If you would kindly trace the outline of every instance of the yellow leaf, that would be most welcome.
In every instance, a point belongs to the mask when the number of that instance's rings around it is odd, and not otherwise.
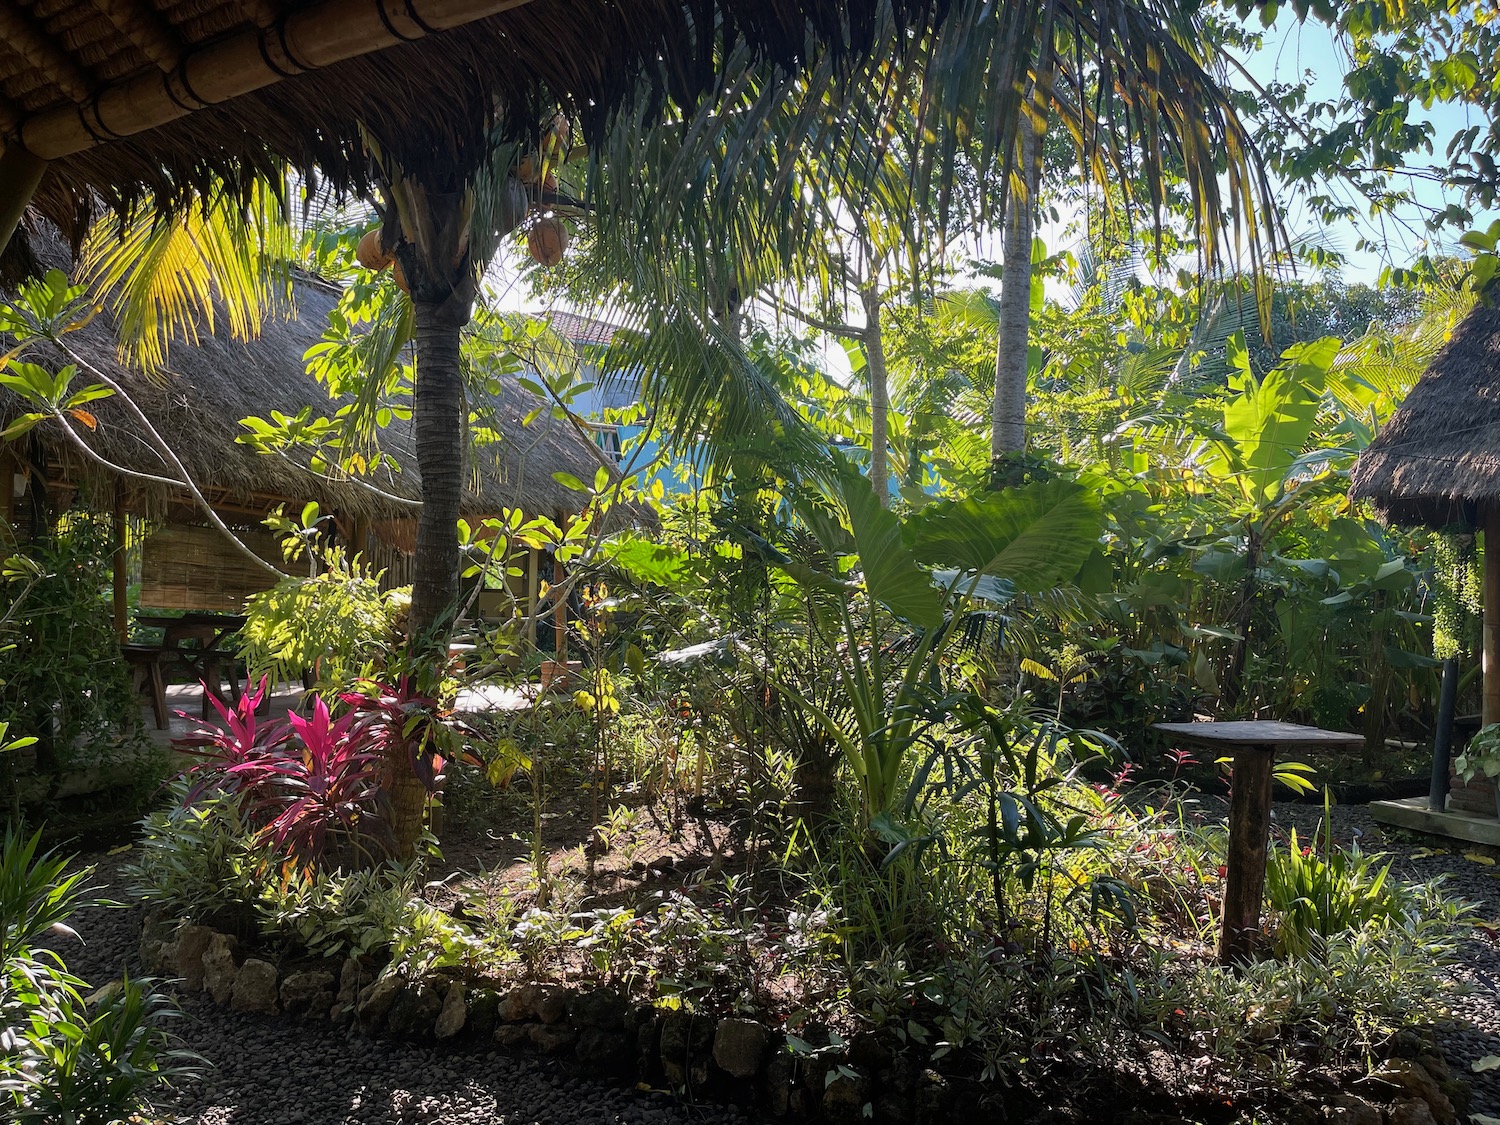
[[[109,850],[106,855],[113,856],[123,854],[128,852],[132,849],[132,844],[124,844]]]
[[[1497,861],[1492,857],[1471,851],[1464,853],[1463,858],[1472,862],[1487,866],[1495,866]]]
[[[1420,848],[1411,853],[1409,858],[1413,860],[1451,854],[1445,849]]]

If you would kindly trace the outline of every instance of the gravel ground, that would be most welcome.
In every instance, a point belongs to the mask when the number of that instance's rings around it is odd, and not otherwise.
[[[1365,806],[1337,806],[1333,811],[1336,838],[1346,842],[1357,838],[1365,852],[1387,852],[1393,861],[1392,875],[1413,883],[1444,877],[1449,895],[1476,904],[1475,921],[1500,922],[1500,864],[1493,866],[1464,857],[1466,852],[1500,858],[1500,851],[1397,831],[1375,824]],[[1492,932],[1477,927],[1461,948],[1461,964],[1454,970],[1465,991],[1452,1001],[1452,1018],[1439,1022],[1437,1038],[1453,1071],[1467,1079],[1474,1086],[1470,1112],[1500,1117],[1500,1069],[1475,1075],[1469,1065],[1484,1056],[1500,1055],[1500,943]],[[1277,824],[1295,827],[1304,841],[1322,818],[1322,807],[1308,804],[1279,804],[1276,809]],[[1411,858],[1423,850],[1441,853]]]
[[[206,1077],[161,1097],[157,1109],[163,1117],[190,1125],[392,1125],[429,1121],[453,1125],[492,1123],[660,1125],[745,1122],[746,1118],[734,1109],[684,1106],[668,1095],[602,1085],[581,1079],[557,1064],[479,1051],[438,1050],[352,1037],[327,1025],[240,1015],[213,1007],[204,997],[187,997],[179,1032],[188,1045],[214,1064]],[[1500,1055],[1500,940],[1478,928],[1464,945],[1456,974],[1466,990],[1452,1004],[1452,1016],[1439,1024],[1439,1040],[1452,1066],[1474,1084],[1473,1112],[1500,1117],[1500,1070],[1473,1075],[1469,1064],[1486,1055]],[[1393,875],[1413,882],[1446,876],[1449,893],[1477,904],[1476,920],[1500,922],[1500,868],[1465,858],[1466,846],[1382,831],[1362,806],[1335,808],[1336,835],[1343,841],[1358,839],[1366,851],[1386,851],[1394,858]],[[140,928],[139,909],[86,909],[72,920],[85,944],[64,949],[70,969],[94,984],[116,978],[122,967],[134,972]],[[1275,821],[1306,838],[1323,814],[1318,805],[1278,804]],[[129,855],[81,857],[97,865],[96,883],[123,899],[119,870]],[[1421,848],[1441,853],[1412,858]]]
[[[164,1119],[188,1125],[395,1125],[427,1121],[451,1125],[683,1125],[709,1122],[739,1125],[747,1119],[732,1108],[684,1106],[667,1095],[592,1083],[553,1063],[481,1051],[439,1050],[351,1036],[326,1024],[241,1015],[217,1008],[201,997],[183,997],[185,1018],[175,1028],[187,1045],[214,1064],[205,1077],[157,1098],[156,1111]],[[115,979],[122,967],[135,972],[141,921],[139,909],[86,909],[71,919],[85,946],[59,944],[71,970],[93,984]],[[96,882],[123,898],[117,873],[129,855],[81,857],[97,864]]]

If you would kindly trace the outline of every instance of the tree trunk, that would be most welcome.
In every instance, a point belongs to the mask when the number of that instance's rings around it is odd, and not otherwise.
[[[866,372],[869,384],[871,423],[871,456],[869,477],[872,488],[882,507],[889,507],[889,398],[888,373],[882,338],[881,297],[872,286],[860,291],[866,317],[863,339],[867,360]]]
[[[1032,282],[1033,219],[1040,176],[1041,136],[1026,114],[1020,130],[1020,177],[1025,185],[1024,193],[1010,192],[1004,228],[1002,287],[999,301],[995,391],[992,414],[991,452],[993,473],[997,487],[1007,483],[1009,463],[1024,451],[1029,343],[1030,298]]]
[[[413,425],[422,499],[415,550],[410,625],[412,646],[435,653],[445,652],[459,593],[459,546],[457,532],[463,484],[464,462],[463,427],[463,389],[459,355],[461,330],[468,317],[468,303],[451,300],[439,303],[413,299],[417,361]]]

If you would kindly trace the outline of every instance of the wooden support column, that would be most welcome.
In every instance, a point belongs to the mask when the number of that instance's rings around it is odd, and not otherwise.
[[[1500,721],[1500,506],[1486,511],[1484,521],[1483,647],[1482,721],[1486,725]]]
[[[523,640],[529,645],[534,646],[536,642],[536,615],[539,602],[540,579],[539,574],[539,565],[540,549],[533,547],[528,549],[526,577],[526,618],[528,622]]]
[[[1231,800],[1222,929],[1218,958],[1223,965],[1250,959],[1261,935],[1260,918],[1266,868],[1275,747],[1248,746],[1235,750],[1232,759]]]
[[[565,572],[562,564],[554,555],[553,576],[552,581],[556,600],[553,612],[554,620],[554,658],[562,667],[559,674],[566,675],[565,669],[568,658],[567,633],[567,597],[561,593],[561,585],[565,580]]]
[[[9,144],[0,155],[0,253],[4,252],[38,186],[47,167],[47,162],[16,144]]]
[[[124,507],[123,482],[116,480],[111,518],[112,552],[111,560],[114,628],[122,645],[129,640],[127,592],[128,582],[128,555],[126,539],[126,523]]]

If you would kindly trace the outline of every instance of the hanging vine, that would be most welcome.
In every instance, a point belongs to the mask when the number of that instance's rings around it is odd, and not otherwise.
[[[1473,533],[1445,530],[1434,538],[1434,655],[1442,660],[1475,649],[1478,624],[1482,616],[1483,570]]]

